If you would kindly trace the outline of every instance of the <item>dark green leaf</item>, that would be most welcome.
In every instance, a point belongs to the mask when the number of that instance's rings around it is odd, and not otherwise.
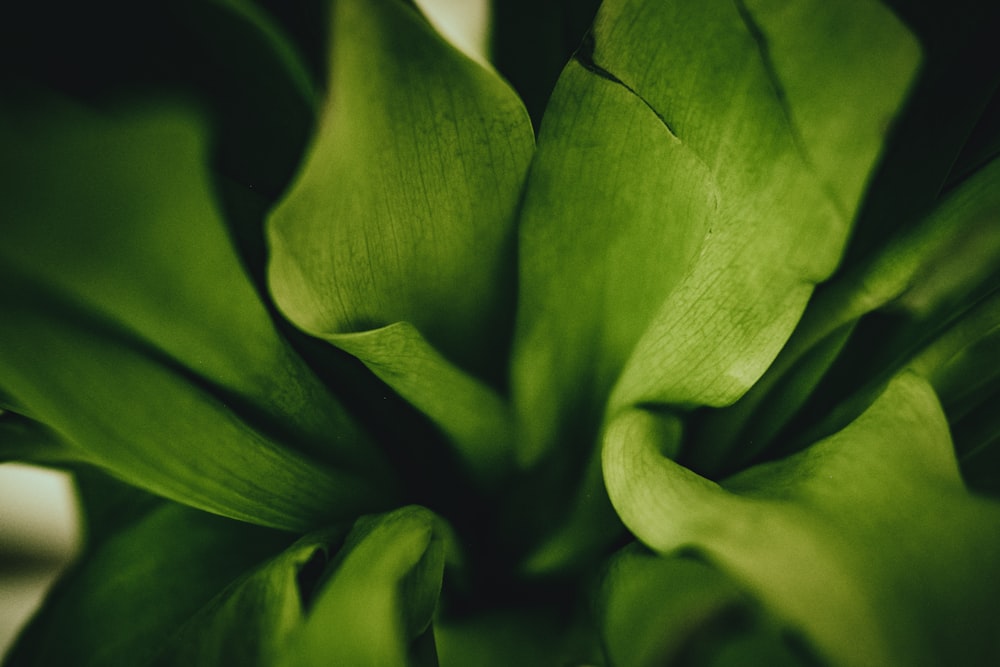
[[[27,93],[4,107],[0,142],[6,149],[0,177],[5,187],[2,218],[4,243],[0,247],[0,386],[25,416],[46,425],[79,450],[79,458],[98,464],[122,479],[184,503],[264,525],[300,529],[391,503],[380,491],[386,476],[380,455],[279,335],[238,261],[208,189],[203,133],[195,116],[175,105],[136,107],[105,117],[61,99]]]

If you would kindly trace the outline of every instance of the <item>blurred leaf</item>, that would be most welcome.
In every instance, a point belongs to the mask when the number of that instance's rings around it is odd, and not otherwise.
[[[43,424],[15,412],[0,409],[0,462],[17,461],[54,464],[78,460],[81,454],[54,431]]]
[[[281,664],[424,665],[417,657],[434,641],[426,632],[440,591],[444,554],[445,526],[427,510],[408,506],[384,515],[363,517],[344,540],[345,529],[331,528],[309,534],[274,556],[289,537],[167,504],[155,507],[140,520],[120,523],[117,531],[90,551],[78,571],[68,578],[10,664],[69,664],[59,657],[80,650],[81,665],[217,665],[223,663],[262,667]],[[105,606],[92,618],[74,620],[92,636],[76,637],[77,628],[56,626],[73,620],[90,600]],[[53,631],[70,634],[70,645],[48,650],[37,644],[37,634]],[[113,622],[131,630],[115,643],[109,640]],[[143,614],[139,605],[160,604],[152,613]],[[140,624],[133,624],[124,614],[141,614]],[[145,595],[118,599],[141,589]],[[161,602],[160,591],[175,595]],[[149,586],[136,578],[141,576],[151,578]],[[178,538],[175,529],[188,531]]]
[[[147,664],[157,650],[188,618],[241,573],[282,548],[290,538],[285,534],[233,521],[166,502],[155,507],[138,521],[117,525],[115,531],[106,531],[107,538],[93,546],[59,583],[5,660],[5,667],[68,665],[88,667]]]
[[[689,471],[660,454],[681,434],[677,419],[636,409],[622,414],[609,428],[603,453],[609,493],[624,521],[643,542],[664,555],[683,547],[698,549],[780,616],[801,629],[823,657],[842,665],[900,664],[933,665],[947,663],[992,664],[1000,655],[993,627],[1000,584],[997,567],[1000,557],[1000,506],[968,494],[959,475],[944,415],[929,384],[911,372],[897,376],[864,414],[844,430],[787,459],[752,468],[718,485]]]
[[[192,114],[172,105],[139,107],[107,118],[63,100],[26,93],[4,107],[0,144],[4,145],[2,219],[4,243],[0,247],[0,306],[6,323],[0,330],[0,393],[13,397],[20,413],[44,424],[79,449],[81,459],[94,462],[122,479],[183,503],[270,526],[300,529],[393,502],[382,495],[386,475],[382,458],[279,335],[236,258],[208,190],[201,127]]]
[[[777,625],[734,583],[716,568],[683,554],[661,558],[633,544],[614,556],[603,578],[598,603],[602,636],[610,664],[620,667],[665,667],[669,665],[793,665],[814,664],[809,656],[796,651]]]
[[[373,371],[450,434],[464,459],[480,469],[503,454],[505,427],[487,437],[507,420],[505,408],[492,389],[463,374],[467,370],[496,383],[502,376],[507,336],[504,324],[512,295],[512,221],[534,139],[522,104],[504,82],[445,43],[413,8],[395,0],[339,0],[333,7],[328,95],[311,151],[289,193],[272,213],[269,223],[271,289],[280,308],[299,327],[359,356]]]
[[[601,651],[593,631],[592,617],[577,610],[567,609],[565,604],[547,607],[530,600],[524,603],[490,608],[468,613],[443,614],[434,622],[434,631],[441,667],[464,667],[468,665],[479,667],[508,667],[515,664],[524,667],[547,667],[553,665],[581,666],[598,664]]]

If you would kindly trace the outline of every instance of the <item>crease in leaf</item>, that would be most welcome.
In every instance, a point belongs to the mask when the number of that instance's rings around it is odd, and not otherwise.
[[[814,284],[830,274],[838,261],[866,180],[879,154],[888,124],[901,105],[920,58],[916,43],[892,15],[873,3],[831,6],[821,3],[783,11],[751,4],[709,3],[694,7],[635,2],[611,5],[596,23],[594,60],[618,76],[668,117],[684,142],[706,159],[719,183],[721,204],[697,267],[665,302],[658,322],[639,343],[611,399],[612,407],[647,402],[722,405],[745,393],[772,361],[799,318]],[[700,26],[656,50],[653,59],[642,59],[626,45],[651,43],[655,34],[673,23]],[[860,101],[856,110],[830,115],[826,102],[831,94]],[[711,48],[695,48],[692,39],[713,43]],[[858,21],[857,10],[865,12],[866,21]],[[815,66],[804,71],[804,60]]]
[[[679,281],[698,252],[708,228],[707,218],[718,202],[716,186],[703,163],[684,146],[647,104],[624,86],[576,59],[567,65],[554,92],[539,137],[539,147],[529,175],[520,221],[520,294],[512,369],[512,387],[518,419],[518,455],[523,466],[535,463],[559,442],[561,430],[594,431],[571,423],[599,418],[606,395],[634,344],[648,324],[663,297]]]
[[[931,665],[955,659],[987,665],[1000,650],[987,626],[996,583],[981,579],[1000,555],[1000,506],[968,494],[960,477],[946,423],[933,389],[915,373],[903,373],[894,378],[866,412],[844,430],[787,459],[756,466],[718,485],[665,458],[659,451],[682,434],[678,420],[638,410],[623,413],[609,428],[604,443],[604,468],[611,498],[626,524],[645,543],[663,555],[684,548],[696,549],[742,584],[774,612],[802,630],[825,658],[844,665],[891,664]]]
[[[794,328],[816,283],[828,277],[837,264],[866,184],[921,59],[916,41],[889,12],[873,3],[811,4],[785,9],[770,3],[617,1],[602,3],[589,41],[563,74],[545,117],[521,215],[521,287],[513,366],[513,384],[519,431],[519,457],[528,464],[556,444],[598,431],[603,417],[636,404],[725,405],[741,397],[769,366]],[[617,189],[608,185],[639,162],[665,129],[677,145]],[[620,95],[642,104],[661,127],[638,130],[637,114],[601,101],[617,83]],[[642,149],[594,156],[601,141],[624,143],[631,131]],[[633,237],[628,258],[603,260],[623,228]],[[662,193],[630,200],[642,181],[656,182]],[[667,280],[651,264],[657,254],[677,272]],[[628,333],[608,343],[594,321]],[[577,166],[593,156],[600,168]],[[842,113],[829,114],[831,98]],[[578,428],[579,414],[590,424]],[[587,81],[580,63],[593,75]]]
[[[268,219],[270,287],[280,308],[301,329],[370,358],[360,357],[408,399],[415,397],[411,387],[436,396],[417,405],[452,438],[463,457],[475,467],[496,456],[505,428],[488,444],[482,436],[497,426],[501,399],[489,385],[499,376],[508,336],[502,319],[512,299],[513,219],[534,141],[527,115],[516,95],[495,73],[461,55],[439,37],[414,8],[394,0],[340,0],[333,5],[328,95],[311,149],[296,181]],[[469,405],[466,389],[487,406],[481,423],[471,424],[467,410],[448,411],[447,404]]]

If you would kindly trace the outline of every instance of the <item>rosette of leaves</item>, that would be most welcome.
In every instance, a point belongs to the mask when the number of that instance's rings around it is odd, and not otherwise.
[[[70,470],[76,481],[87,536],[81,553],[6,656],[5,665],[457,665],[996,664],[1000,560],[1000,136],[995,6],[893,2],[607,0],[603,3],[498,3],[493,16],[493,66],[470,59],[444,40],[416,6],[400,0],[340,0],[292,5],[256,0],[185,0],[181,2],[67,4],[32,10],[4,22],[0,230],[0,457]]]

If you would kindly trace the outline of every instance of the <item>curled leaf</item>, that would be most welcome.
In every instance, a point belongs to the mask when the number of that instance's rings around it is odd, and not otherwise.
[[[340,0],[333,4],[328,94],[311,150],[293,186],[271,215],[268,228],[271,253],[269,284],[279,306],[294,324],[353,353],[451,435],[460,453],[476,467],[502,446],[503,430],[487,445],[480,436],[505,418],[497,396],[481,402],[482,424],[470,426],[465,407],[452,414],[447,404],[468,406],[467,387],[478,397],[494,391],[476,378],[457,379],[462,373],[499,378],[506,337],[502,317],[509,305],[512,276],[513,215],[533,145],[530,123],[518,97],[497,75],[459,53],[440,38],[413,7],[397,0]]]
[[[997,592],[996,564],[1000,555],[1000,505],[969,495],[959,475],[944,416],[932,389],[917,374],[905,373],[895,378],[865,413],[844,430],[791,457],[749,469],[717,485],[664,457],[659,451],[680,436],[677,420],[636,409],[625,413],[610,426],[605,440],[604,467],[610,495],[625,522],[643,542],[664,555],[685,547],[696,549],[742,584],[775,613],[803,631],[822,656],[842,665],[899,664],[932,665],[956,659],[971,664],[989,664],[1000,655],[989,621]]]

